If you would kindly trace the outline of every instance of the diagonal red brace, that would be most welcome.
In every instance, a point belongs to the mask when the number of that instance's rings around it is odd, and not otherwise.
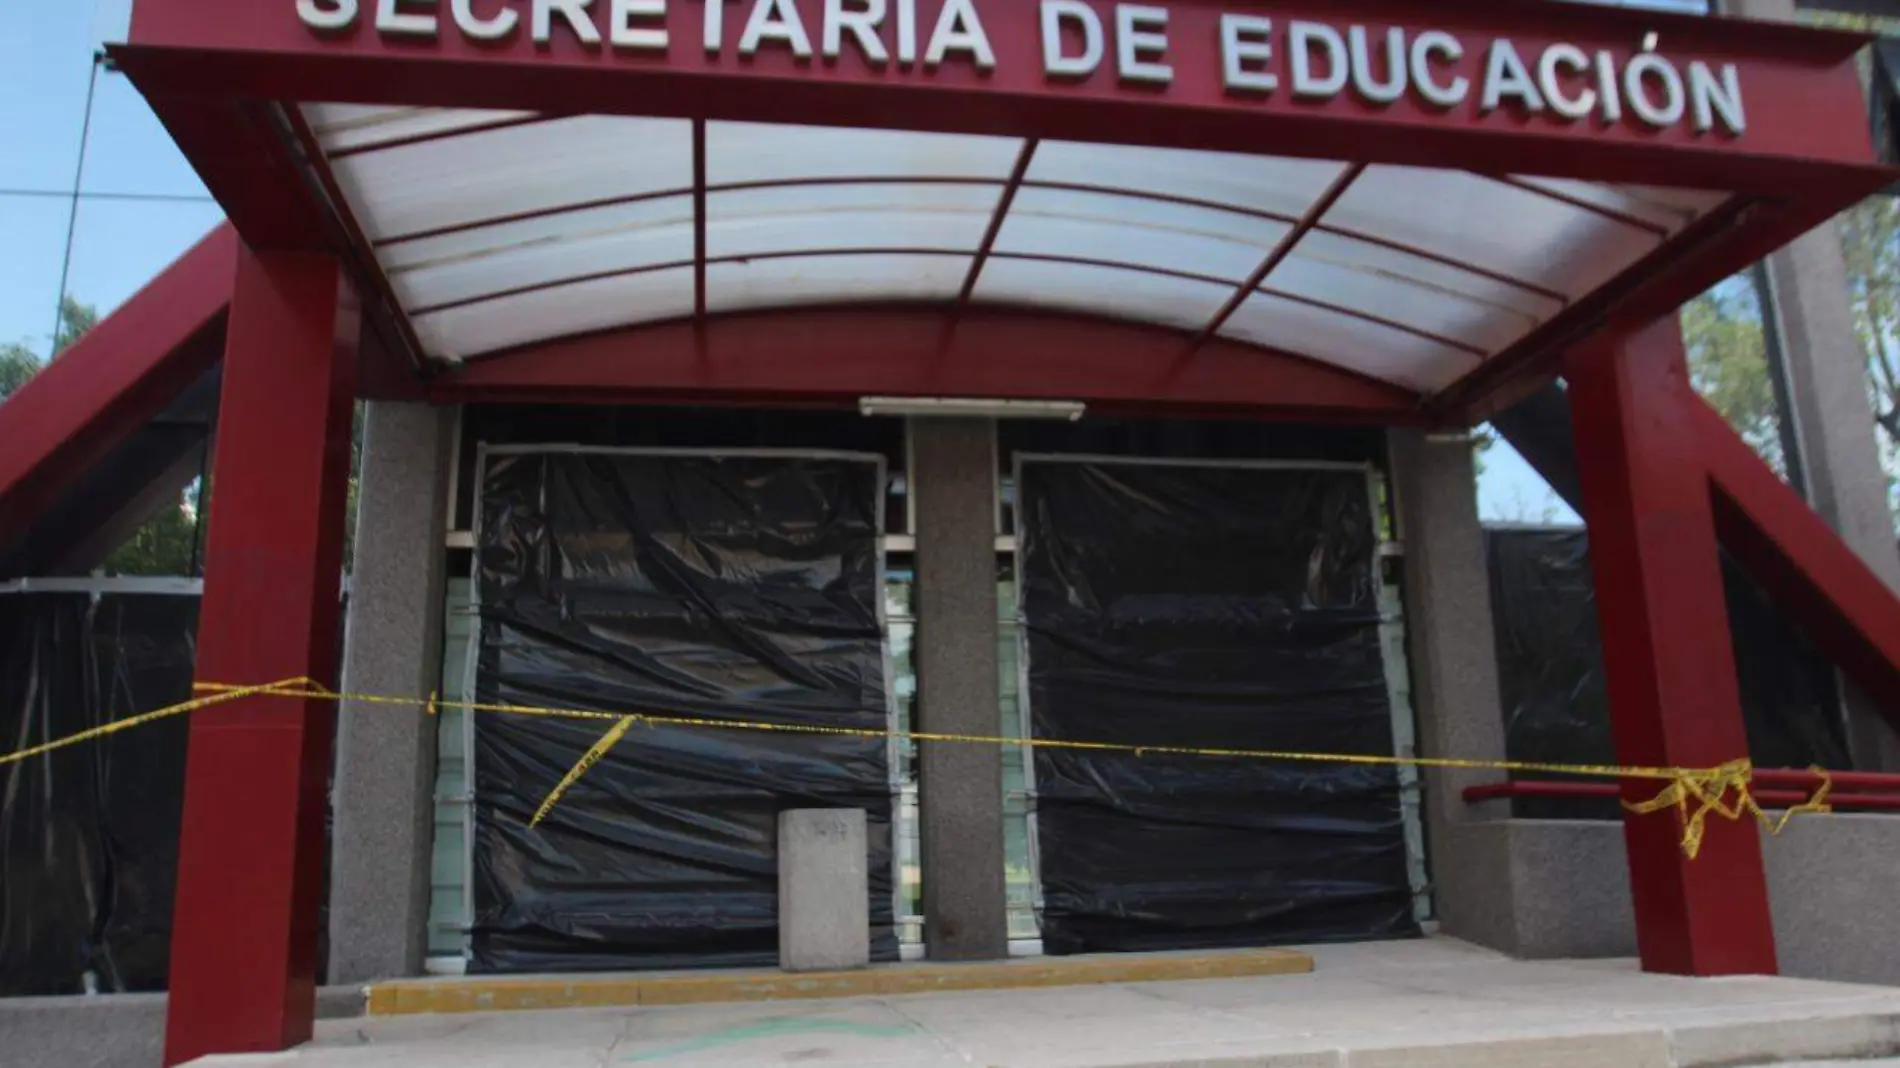
[[[215,328],[229,308],[240,240],[229,225],[221,225],[20,389],[0,408],[0,412],[0,544],[26,527],[94,464],[171,402],[222,358],[222,345]]]
[[[1887,719],[1900,728],[1900,600],[1795,491],[1785,484],[1705,401],[1690,405],[1690,414],[1709,479],[1715,524],[1720,542],[1783,610],[1789,612],[1832,662],[1876,701]]]

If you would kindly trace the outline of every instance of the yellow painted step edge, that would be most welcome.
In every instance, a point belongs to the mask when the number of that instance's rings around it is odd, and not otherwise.
[[[804,973],[769,972],[586,979],[493,979],[397,981],[372,984],[368,991],[368,1013],[373,1016],[628,1006],[656,1006],[910,994],[961,990],[1002,989],[1302,974],[1314,970],[1311,956],[1291,950],[1260,951],[1191,956],[1019,960],[1012,962],[887,966],[857,971]]]

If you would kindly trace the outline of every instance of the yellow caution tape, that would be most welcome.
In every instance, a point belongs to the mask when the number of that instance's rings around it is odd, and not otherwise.
[[[292,688],[305,687],[318,688],[316,683],[307,677],[299,677],[261,685],[244,687],[199,685],[195,689],[212,692],[214,696],[202,697],[168,706],[0,756],[0,766],[5,766],[65,748],[201,709],[238,700],[249,696],[278,695]]]
[[[1681,846],[1691,860],[1699,854],[1709,814],[1713,813],[1729,820],[1738,820],[1751,813],[1773,834],[1779,834],[1792,818],[1801,814],[1825,814],[1833,811],[1827,799],[1832,789],[1832,778],[1826,770],[1817,766],[1811,769],[1822,778],[1821,785],[1807,802],[1792,806],[1777,819],[1771,818],[1760,806],[1750,789],[1753,765],[1744,758],[1705,771],[1687,772],[1677,777],[1654,798],[1643,802],[1624,802],[1624,807],[1633,813],[1649,814],[1672,808],[1676,809],[1683,829]]]
[[[1632,813],[1647,814],[1674,809],[1682,829],[1681,846],[1689,859],[1698,856],[1710,814],[1734,821],[1752,814],[1770,833],[1778,834],[1795,815],[1832,812],[1827,800],[1832,784],[1825,770],[1815,767],[1823,782],[1809,802],[1791,807],[1778,819],[1769,816],[1751,793],[1752,763],[1744,758],[1710,768],[1664,767],[1396,756],[1142,744],[806,725],[447,700],[433,693],[426,699],[333,691],[306,677],[250,686],[206,682],[194,685],[204,696],[1,756],[0,767],[198,709],[255,696],[341,701],[418,708],[433,716],[448,708],[473,712],[610,722],[610,730],[586,752],[549,795],[529,824],[538,825],[563,797],[633,726],[693,728],[909,740],[914,742],[1011,746],[1039,749],[1279,761],[1448,770],[1476,770],[1661,781],[1666,784],[1652,800],[1624,804]]]
[[[529,827],[534,828],[549,814],[569,788],[577,782],[589,770],[623,737],[636,721],[634,717],[628,716],[621,719],[577,761],[549,794],[530,821]]]

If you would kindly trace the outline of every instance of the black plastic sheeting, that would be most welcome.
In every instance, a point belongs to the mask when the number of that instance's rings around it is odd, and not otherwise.
[[[88,991],[157,991],[166,985],[188,726],[183,716],[0,768],[0,996],[77,994]],[[0,596],[0,750],[10,751],[68,735],[190,698],[198,598],[190,595],[105,595],[37,593]]]
[[[1509,759],[1535,762],[1614,763],[1615,757],[1587,538],[1583,530],[1488,529],[1486,533],[1500,689]],[[1723,561],[1727,605],[1750,757],[1762,767],[1850,767],[1830,666],[1734,563]],[[1616,800],[1520,798],[1513,801],[1513,814],[1527,818],[1620,818]],[[1551,775],[1517,776],[1550,780]]]
[[[1161,745],[1390,755],[1393,751],[1390,701],[1381,650],[1371,508],[1364,471],[1026,461],[1019,473],[1021,564],[1033,733],[1041,738]],[[1415,932],[1397,775],[1391,768],[1036,749],[1035,761],[1044,947],[1051,953],[1160,950],[1393,937]]]
[[[889,725],[880,622],[880,467],[876,458],[569,453],[492,454],[485,473],[479,552],[481,627],[476,693],[486,702],[702,717],[757,723],[883,730]],[[609,725],[604,722],[484,714],[477,717],[474,968],[484,972],[755,966],[777,963],[777,815],[797,807],[865,809],[873,956],[895,960],[889,775],[886,738],[638,726],[577,784],[537,829],[526,824],[548,793]]]

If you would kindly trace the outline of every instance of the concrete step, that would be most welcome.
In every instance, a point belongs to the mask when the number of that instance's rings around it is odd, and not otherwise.
[[[1004,961],[952,963],[928,962],[880,964],[856,970],[790,973],[775,969],[593,974],[560,976],[443,976],[379,982],[367,987],[368,1014],[376,1016],[612,1007],[695,1005],[728,1002],[791,1001],[963,991],[1016,989],[1306,974],[1313,970],[1313,956],[1300,950],[1268,949],[1018,958]]]
[[[787,1002],[625,1006],[595,1009],[386,1016],[322,1024],[317,1041],[290,1053],[207,1062],[207,1068],[610,1068],[654,1063],[671,1068],[1119,1068],[1749,1068],[1882,1057],[1900,1061],[1900,989],[1767,977],[1700,979],[1642,974],[1628,961],[1522,962],[1445,939],[1312,948],[1313,974],[1010,989],[957,990]]]

